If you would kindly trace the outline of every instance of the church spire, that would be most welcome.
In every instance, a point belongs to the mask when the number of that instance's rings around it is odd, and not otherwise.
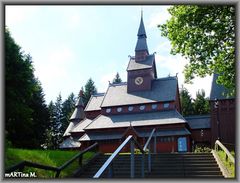
[[[137,33],[138,38],[137,43],[135,49],[135,58],[136,62],[138,62],[144,60],[145,60],[146,56],[149,55],[148,50],[147,42],[146,39],[147,37],[144,24],[143,19],[143,11],[141,11],[141,16],[140,25],[138,31],[138,35]]]
[[[146,34],[145,27],[143,21],[143,10],[141,10],[141,15],[140,26],[139,27],[137,37],[138,35],[138,39],[141,38],[146,38],[147,37]]]

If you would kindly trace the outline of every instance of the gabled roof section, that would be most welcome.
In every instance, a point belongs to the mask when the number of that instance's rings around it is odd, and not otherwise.
[[[185,117],[185,118],[191,129],[202,129],[211,128],[210,115],[196,115],[192,116],[189,116]]]
[[[78,123],[70,132],[71,133],[84,132],[84,128],[89,125],[92,121],[92,120],[85,118],[85,119]]]
[[[173,124],[186,123],[185,119],[184,119],[180,113],[175,110],[170,110],[168,111],[153,112],[143,113],[131,114],[111,115],[107,116],[103,115],[99,115],[96,119],[93,120],[91,124],[86,127],[85,130],[97,129],[116,128],[125,127],[129,127],[131,122],[132,127],[141,126],[160,125]]]
[[[72,122],[70,122],[68,126],[63,135],[63,137],[70,136],[71,134],[70,135],[71,130],[75,127],[76,123]]]
[[[127,68],[127,71],[137,70],[144,69],[148,69],[152,68],[154,63],[155,57],[155,55],[153,54],[151,55],[146,56],[146,59],[145,60],[140,62],[136,62],[134,57],[131,57]]]
[[[135,92],[127,93],[127,83],[122,83],[115,85],[116,84],[109,85],[109,87],[106,93],[103,101],[101,107],[119,106],[124,105],[144,104],[149,103],[159,102],[170,101],[174,101],[176,98],[177,82],[177,78],[175,77],[168,77],[164,78],[152,80],[152,89],[149,91],[139,91]]]
[[[78,139],[71,137],[69,137],[66,139],[61,143],[59,148],[62,149],[74,148],[78,148],[82,145],[81,144],[79,141],[78,143]]]
[[[110,140],[117,139],[121,139],[123,137],[124,133],[124,132],[115,131],[113,132],[96,132],[92,133],[90,132],[83,135],[79,140],[80,142],[83,141],[98,140],[107,140],[112,139]]]
[[[92,95],[84,111],[92,111],[101,110],[101,104],[103,100],[104,96],[105,93],[100,93]]]
[[[226,94],[229,92],[228,89],[223,86],[216,83],[217,77],[218,79],[218,74],[214,74],[213,77],[212,83],[210,96],[210,100],[221,99],[219,100],[224,99],[233,99],[236,97],[228,97]]]

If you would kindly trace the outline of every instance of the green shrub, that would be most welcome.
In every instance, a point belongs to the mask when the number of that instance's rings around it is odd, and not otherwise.
[[[202,145],[196,145],[194,151],[194,153],[207,153],[211,152],[212,149],[210,147]]]

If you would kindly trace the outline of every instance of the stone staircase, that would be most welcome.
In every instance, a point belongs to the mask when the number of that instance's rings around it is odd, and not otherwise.
[[[163,153],[159,154],[152,154],[152,169],[151,173],[147,173],[147,155],[145,158],[145,178],[224,178],[221,171],[212,154],[210,153]],[[129,178],[131,170],[130,169],[130,155],[120,155],[114,160],[113,167],[113,178]],[[99,169],[104,163],[108,159],[109,155],[100,155],[96,158],[83,169],[79,170],[75,175],[75,177],[88,178],[92,178]],[[135,178],[141,178],[141,155],[135,155]],[[106,178],[108,174],[108,170],[107,169],[101,177]]]

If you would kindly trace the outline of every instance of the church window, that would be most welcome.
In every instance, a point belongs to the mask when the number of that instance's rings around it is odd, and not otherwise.
[[[128,111],[133,111],[133,106],[129,106],[128,109]]]
[[[121,112],[122,111],[122,107],[118,107],[117,110],[117,112]]]
[[[169,106],[169,103],[164,103],[163,107],[166,108],[170,107]]]
[[[107,108],[106,111],[106,113],[110,113],[111,112],[111,108]]]
[[[152,109],[157,109],[157,104],[152,104]]]
[[[140,108],[140,110],[144,110],[145,109],[145,105],[141,105]]]

